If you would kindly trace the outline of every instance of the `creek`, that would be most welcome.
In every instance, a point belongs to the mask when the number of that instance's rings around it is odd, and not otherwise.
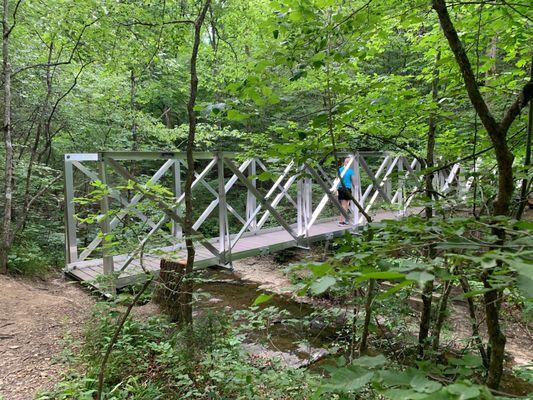
[[[310,304],[300,302],[290,297],[277,294],[266,293],[272,296],[268,301],[257,306],[254,312],[257,317],[236,319],[235,324],[250,323],[254,324],[254,329],[248,332],[243,346],[252,355],[265,358],[279,358],[282,363],[296,367],[307,366],[329,354],[325,347],[335,339],[335,329],[323,318],[322,313],[319,309]],[[199,314],[211,311],[231,315],[250,308],[257,297],[265,292],[259,289],[259,284],[244,280],[232,271],[216,269],[209,269],[202,273],[202,282],[198,284],[195,293],[200,299],[196,304],[195,313]]]

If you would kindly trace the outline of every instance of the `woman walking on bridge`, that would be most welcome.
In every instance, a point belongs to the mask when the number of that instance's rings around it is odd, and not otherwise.
[[[351,191],[355,176],[354,172],[349,166],[351,160],[350,157],[346,157],[343,162],[343,166],[339,167],[338,174],[340,181],[337,188],[338,195],[338,199],[343,209],[348,212],[350,200],[352,199]],[[348,226],[349,223],[342,214],[339,217],[338,226]]]

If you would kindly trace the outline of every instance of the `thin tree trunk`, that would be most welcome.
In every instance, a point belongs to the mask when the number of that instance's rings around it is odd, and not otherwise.
[[[433,336],[432,350],[435,352],[438,350],[440,342],[440,336],[443,324],[446,316],[446,312],[447,308],[449,295],[451,291],[452,285],[452,281],[444,281],[443,291],[439,303],[437,311],[437,318],[433,332],[432,336]]]
[[[489,336],[489,370],[486,384],[490,388],[498,389],[503,373],[503,367],[505,351],[506,337],[501,329],[499,317],[500,308],[500,304],[502,300],[502,291],[494,289],[490,281],[492,271],[487,270],[482,277],[482,281],[485,288],[490,290],[484,293],[484,299],[486,319],[487,329]]]
[[[425,283],[421,296],[422,304],[422,309],[420,319],[418,341],[418,353],[420,358],[424,357],[424,353],[427,343],[429,334],[431,319],[431,313],[432,301],[434,285],[434,281],[432,280]],[[430,252],[434,252],[434,249],[429,249]]]
[[[486,350],[481,339],[477,320],[476,311],[476,307],[474,301],[472,297],[467,297],[467,301],[469,314],[471,323],[472,336],[477,346],[485,368],[488,368],[489,364]],[[462,289],[465,294],[470,292],[471,290],[469,283],[465,276],[461,276],[459,281]]]
[[[370,279],[368,284],[366,300],[365,305],[365,317],[362,331],[361,340],[359,348],[359,353],[363,354],[367,351],[368,347],[368,341],[370,322],[372,314],[372,306],[376,284],[376,279]]]
[[[136,152],[139,148],[137,128],[138,128],[137,124],[136,115],[136,98],[137,82],[135,74],[132,68],[130,78],[130,105],[132,116],[132,123],[131,127],[132,137],[132,150]]]
[[[531,154],[533,122],[533,101],[530,101],[529,105],[528,122],[526,141],[526,150],[524,163],[525,171],[528,172],[531,165]],[[528,202],[528,189],[529,181],[526,176],[522,181],[520,195],[520,201],[516,215],[516,219],[521,219],[523,213],[527,202]],[[533,81],[533,56],[532,58],[532,64],[530,68],[530,80]]]
[[[172,114],[171,116],[172,110],[170,106],[164,106],[164,110],[163,115],[165,126],[167,129],[171,129],[173,128],[172,119]]]
[[[41,136],[44,130],[45,135],[49,135],[49,129],[50,125],[47,121],[46,115],[48,110],[50,98],[52,93],[52,79],[50,66],[47,66],[45,75],[46,85],[46,94],[43,102],[40,108],[40,112],[38,118],[38,122],[36,130],[36,134],[31,151],[26,173],[24,190],[23,205],[23,210],[26,210],[30,197],[30,188],[32,177],[34,163],[38,152]],[[55,42],[51,41],[49,48],[47,61],[49,65],[52,61],[52,55]],[[23,215],[24,220],[27,218]]]
[[[434,162],[436,131],[437,127],[436,122],[436,116],[434,111],[431,111],[429,117],[428,126],[428,133],[426,155],[426,169],[429,169],[429,172],[425,174],[425,186],[426,196],[428,200],[432,200],[434,197],[434,193],[433,182],[434,174],[431,169],[435,166]],[[432,89],[432,103],[437,106],[438,103],[439,70],[438,64],[440,61],[441,53],[439,49],[435,60],[435,64],[433,72]],[[430,219],[433,215],[433,208],[431,204],[428,204],[425,208],[426,219]]]
[[[434,281],[428,281],[424,286],[421,298],[423,304],[420,319],[418,343],[418,349],[419,357],[423,357],[426,346],[430,328],[431,318],[432,298],[434,286]],[[437,124],[435,111],[431,111],[429,116],[428,127],[428,134],[426,154],[426,168],[431,170],[434,166],[434,158]],[[425,175],[425,184],[426,198],[430,201],[425,208],[425,215],[427,220],[432,219],[434,212],[431,202],[434,197],[433,179],[434,175],[431,171]],[[433,72],[432,89],[432,102],[436,107],[438,103],[439,69],[439,64],[441,53],[439,49],[436,56]],[[428,258],[433,259],[436,253],[434,245],[430,245],[427,250]]]
[[[100,366],[100,370],[98,376],[98,386],[96,394],[96,399],[101,400],[104,384],[105,372],[108,360],[124,326],[133,308],[137,303],[142,295],[146,290],[153,280],[153,276],[147,276],[145,282],[130,304],[128,306],[126,310],[122,316],[108,345]]]
[[[201,30],[208,8],[210,4],[210,0],[206,0],[201,11],[194,24],[194,39],[190,63],[190,90],[189,99],[187,107],[189,124],[188,139],[186,150],[187,166],[186,180],[184,189],[185,201],[184,232],[186,236],[185,240],[187,251],[187,257],[186,274],[183,285],[184,296],[183,297],[187,304],[184,304],[183,323],[189,325],[192,323],[192,293],[193,287],[192,276],[195,254],[195,250],[192,238],[193,214],[192,184],[194,179],[195,165],[193,152],[196,130],[196,115],[194,109],[196,102],[198,87],[197,65],[197,60],[201,36]]]
[[[14,167],[14,160],[11,115],[11,76],[12,72],[11,68],[9,50],[9,38],[11,31],[8,23],[9,7],[9,0],[3,0],[3,17],[2,24],[3,39],[2,43],[3,55],[3,69],[2,69],[4,85],[4,118],[3,129],[4,133],[5,157],[4,207],[1,239],[0,246],[0,273],[7,274],[7,264],[8,254],[12,244],[12,207]]]
[[[351,322],[351,328],[350,351],[350,361],[355,358],[356,344],[357,323],[358,311],[357,296],[357,292],[354,287],[352,293],[353,309],[352,307],[353,314]]]

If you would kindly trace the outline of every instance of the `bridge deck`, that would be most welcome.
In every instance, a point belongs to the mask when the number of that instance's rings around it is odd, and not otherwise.
[[[256,255],[269,253],[296,246],[296,242],[290,234],[284,230],[257,231],[257,234],[243,237],[237,242],[231,253],[231,259],[236,260]],[[81,281],[92,281],[103,274],[103,263],[102,259],[89,260],[74,262],[68,265],[68,274]],[[312,226],[307,239],[310,243],[342,235],[347,230],[353,229],[355,227],[339,227],[336,221],[323,221]],[[145,268],[158,273],[160,261],[166,253],[170,257],[177,260],[186,258],[186,250],[182,248],[167,247],[159,250],[156,254],[144,254],[143,263]],[[123,287],[136,282],[136,278],[142,276],[143,272],[138,259],[136,259],[125,269],[116,283],[117,288]],[[218,265],[219,260],[203,246],[198,244],[196,247],[195,268]],[[375,221],[397,218],[397,213],[393,211],[385,211],[381,210],[373,217]],[[114,255],[115,272],[119,270],[128,255]],[[212,243],[217,244],[216,238]]]

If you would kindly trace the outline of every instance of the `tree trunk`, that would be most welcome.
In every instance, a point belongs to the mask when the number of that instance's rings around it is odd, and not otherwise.
[[[187,169],[186,180],[184,189],[185,201],[184,232],[187,251],[187,256],[186,273],[183,285],[183,289],[186,294],[184,298],[185,304],[184,303],[183,323],[190,325],[192,322],[192,293],[193,287],[192,276],[195,254],[194,244],[192,239],[193,213],[192,184],[194,179],[195,165],[193,152],[196,130],[196,115],[194,109],[196,102],[198,87],[197,65],[197,60],[201,36],[201,29],[207,11],[210,4],[210,0],[206,0],[201,11],[194,24],[194,39],[190,63],[190,89],[189,100],[187,106],[189,127],[188,136],[188,140],[186,149]]]
[[[526,141],[526,150],[524,162],[524,170],[528,173],[531,166],[532,141],[533,119],[533,101],[530,101],[529,105],[528,122]],[[516,219],[521,219],[523,212],[528,201],[528,188],[530,180],[526,176],[522,181],[520,195],[520,202],[517,211],[516,215]],[[533,81],[533,58],[532,56],[530,71],[530,80]]]
[[[164,106],[164,110],[163,115],[165,127],[168,129],[172,129],[173,128],[172,119],[172,114],[171,116],[172,110],[170,106]]]
[[[437,318],[432,337],[433,335],[432,351],[437,352],[439,347],[440,341],[440,336],[443,324],[446,316],[446,312],[447,308],[449,295],[451,291],[452,285],[452,281],[444,281],[443,291],[439,303],[437,311]]]
[[[366,300],[365,305],[365,316],[360,345],[359,349],[359,353],[363,354],[367,351],[368,347],[368,341],[370,322],[372,314],[372,306],[376,284],[376,279],[370,279],[368,285]]]
[[[30,188],[32,177],[34,163],[38,153],[41,137],[43,133],[47,136],[49,136],[50,124],[47,117],[50,99],[52,94],[52,84],[51,67],[47,65],[45,74],[46,86],[46,95],[40,109],[34,142],[32,146],[27,168],[24,187],[23,206],[22,210],[26,210],[30,199]],[[51,41],[49,48],[47,63],[50,64],[52,61],[52,57],[54,45],[54,41]],[[20,218],[26,219],[25,215]],[[26,225],[23,221],[21,225]]]
[[[433,281],[427,281],[424,286],[421,297],[422,303],[422,309],[420,319],[418,341],[418,354],[420,358],[423,358],[429,334],[431,319],[431,312],[434,283]],[[435,251],[431,249],[428,251],[432,252]]]
[[[130,76],[130,105],[132,116],[132,123],[131,127],[132,137],[132,151],[137,151],[139,148],[137,128],[138,128],[137,124],[136,115],[136,98],[137,82],[135,74],[132,68]]]
[[[12,72],[9,55],[9,37],[12,29],[8,26],[9,4],[9,0],[3,0],[3,18],[2,23],[3,31],[3,39],[2,43],[3,53],[3,67],[2,71],[4,86],[4,119],[3,128],[4,134],[5,154],[4,210],[3,215],[2,232],[0,246],[0,273],[7,274],[7,264],[8,254],[12,244],[12,202],[13,192],[14,160],[11,115],[11,76]]]
[[[433,182],[434,174],[431,170],[434,167],[434,155],[435,151],[436,129],[437,129],[435,112],[431,111],[429,117],[428,126],[428,133],[426,155],[426,169],[430,170],[425,176],[425,186],[426,196],[428,200],[432,200],[434,197],[434,193]],[[432,90],[432,103],[437,106],[438,103],[439,68],[438,63],[440,62],[441,52],[438,50],[435,61],[435,66],[433,71]],[[428,204],[425,208],[425,214],[428,221],[433,215],[433,208],[431,204]]]
[[[357,321],[358,313],[357,290],[353,287],[352,294],[353,307],[352,310],[353,314],[351,322],[350,345],[350,362],[355,358],[356,348]]]
[[[186,263],[182,261],[174,262],[169,260],[161,259],[160,266],[160,274],[155,286],[153,297],[153,302],[159,305],[164,313],[168,315],[171,321],[176,322],[184,321],[187,317],[188,309],[187,304],[189,303],[188,294],[182,287],[186,271]]]
[[[486,352],[480,335],[476,313],[476,307],[474,301],[472,297],[467,297],[467,300],[473,338],[477,346],[485,368],[488,368],[489,364],[488,357]],[[461,276],[460,279],[461,288],[465,294],[470,292],[471,290],[469,283],[465,276]]]
[[[431,314],[432,298],[434,285],[434,281],[429,281],[424,285],[423,292],[421,297],[423,305],[420,319],[418,343],[418,349],[419,357],[423,357],[429,333],[431,318]],[[435,112],[431,111],[429,116],[428,127],[428,134],[426,154],[426,168],[431,169],[434,167],[434,160],[436,133],[437,125]],[[441,53],[439,49],[436,56],[433,72],[432,89],[432,102],[436,107],[438,104],[439,64]],[[434,175],[432,171],[425,175],[425,190],[427,199],[431,202],[434,197],[433,179]],[[433,207],[430,202],[425,208],[425,214],[427,221],[433,217]],[[428,258],[435,259],[435,246],[429,245],[427,251]]]
[[[493,205],[493,214],[497,216],[508,216],[513,193],[514,185],[512,166],[514,157],[508,146],[507,137],[508,130],[522,109],[530,101],[533,94],[533,82],[527,82],[519,95],[507,110],[501,122],[496,121],[482,96],[476,79],[464,47],[459,37],[448,12],[445,0],[432,0],[432,5],[437,13],[443,32],[447,40],[462,74],[468,96],[486,130],[493,145],[497,161],[498,175],[498,193]],[[503,370],[503,360],[506,339],[501,329],[499,318],[499,304],[501,300],[501,291],[493,288],[490,281],[491,275],[495,270],[486,270],[481,279],[486,289],[494,289],[484,293],[484,298],[489,338],[490,357],[487,385],[496,390],[499,386]],[[494,232],[499,238],[498,246],[503,245],[505,239],[504,231],[495,227]]]
[[[498,388],[500,383],[503,372],[503,367],[505,350],[506,338],[501,329],[499,318],[500,305],[502,298],[502,291],[493,289],[490,282],[491,271],[486,271],[483,276],[482,281],[486,289],[492,289],[484,293],[484,299],[487,329],[489,336],[489,367],[486,385],[490,388]]]

